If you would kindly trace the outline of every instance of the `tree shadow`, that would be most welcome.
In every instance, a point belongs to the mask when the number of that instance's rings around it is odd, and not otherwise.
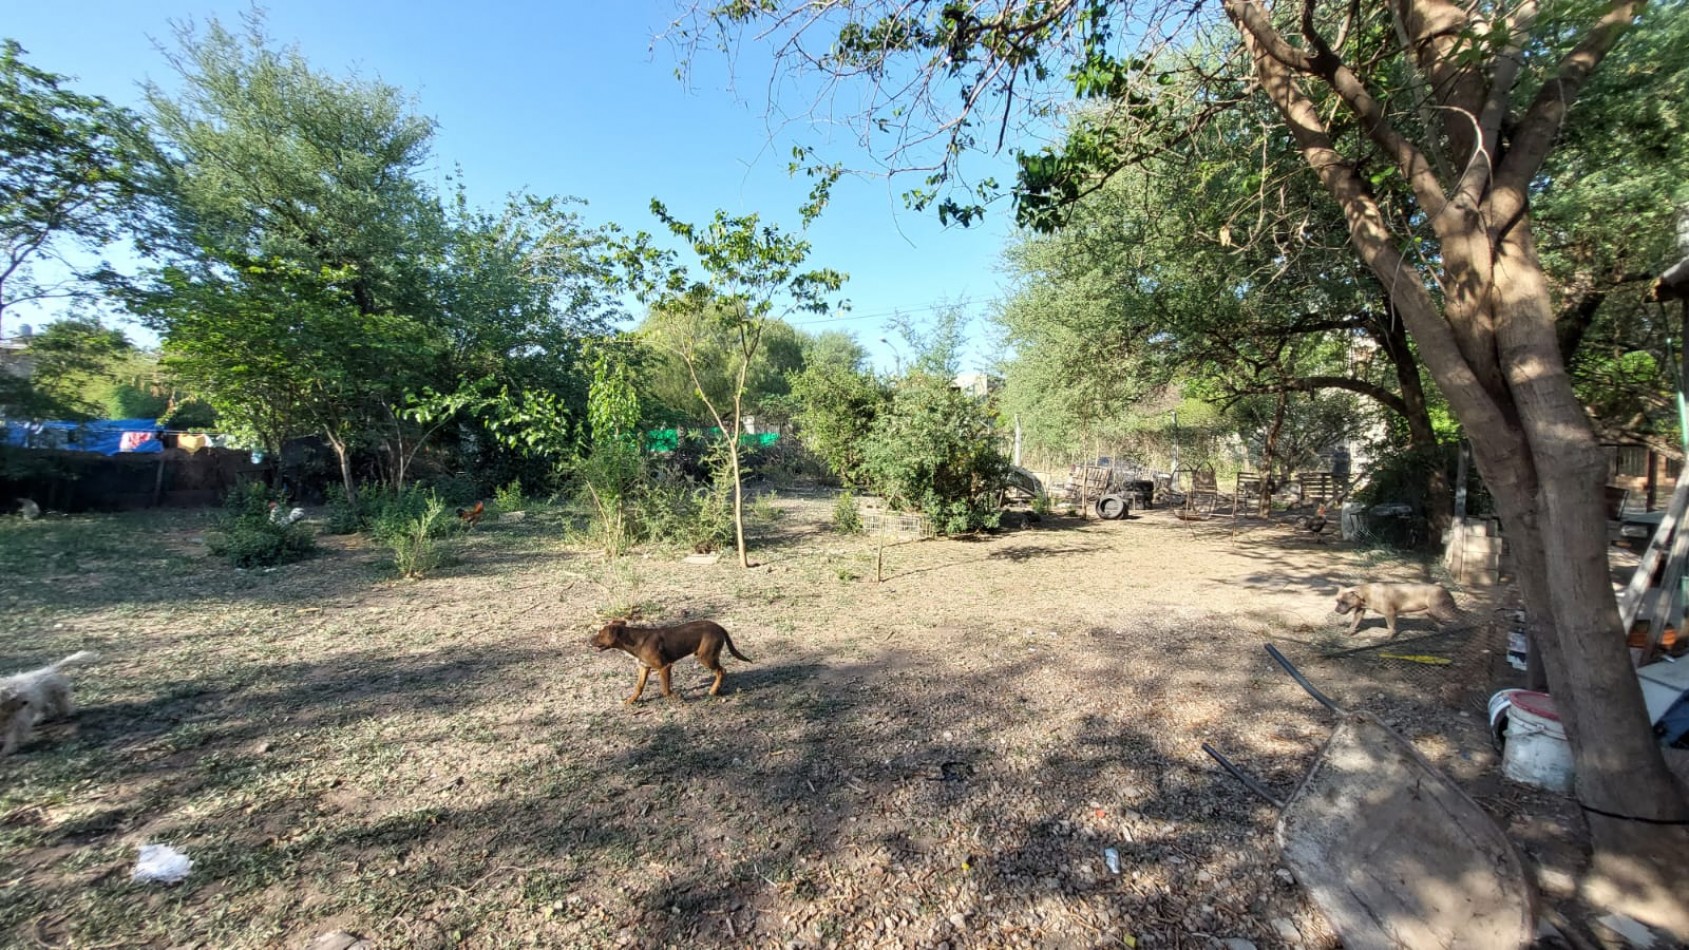
[[[1198,749],[1204,739],[1233,752],[1282,797],[1294,789],[1329,725],[1324,713],[1260,658],[1216,667],[1203,641],[1136,645],[1131,633],[1095,626],[1083,635],[1096,649],[1046,655],[1037,661],[1075,683],[1117,684],[1067,700],[1023,679],[1020,659],[981,669],[934,669],[930,655],[889,647],[860,660],[798,656],[732,668],[724,698],[704,699],[693,673],[680,677],[687,702],[617,707],[626,667],[604,663],[602,708],[498,706],[527,720],[488,719],[482,707],[503,694],[543,696],[556,660],[539,650],[448,649],[408,658],[356,651],[325,661],[260,664],[174,695],[87,710],[73,745],[41,780],[60,788],[95,782],[118,789],[75,819],[42,831],[33,848],[79,847],[112,854],[138,830],[194,842],[195,874],[169,898],[201,921],[173,938],[204,932],[214,902],[285,892],[312,895],[283,916],[316,919],[332,915],[387,942],[490,941],[513,931],[552,945],[630,940],[637,946],[736,946],[757,942],[1007,945],[1029,941],[1138,939],[1178,947],[1221,925],[1234,936],[1275,941],[1271,918],[1310,919],[1301,897],[1272,877],[1271,810],[1238,792]],[[356,784],[290,784],[291,735],[341,734],[360,744],[352,762],[436,756],[443,768],[390,801],[352,795]],[[108,910],[144,911],[154,898],[106,866],[103,877],[25,873],[26,917],[77,898]],[[478,769],[465,719],[538,746],[532,756]],[[1224,697],[1218,719],[1182,721],[1180,695],[1198,689]],[[42,930],[48,942],[88,938],[74,914]],[[1159,679],[1136,674],[1150,654],[1174,660]],[[573,722],[595,737],[590,751],[570,749]],[[401,733],[377,731],[385,716],[404,713]],[[1118,854],[1119,874],[1106,867],[1105,848]]]

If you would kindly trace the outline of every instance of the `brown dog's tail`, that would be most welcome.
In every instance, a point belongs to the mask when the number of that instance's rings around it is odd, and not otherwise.
[[[753,663],[753,661],[739,652],[733,642],[730,635],[723,629],[723,638],[725,646],[732,656],[746,663]]]

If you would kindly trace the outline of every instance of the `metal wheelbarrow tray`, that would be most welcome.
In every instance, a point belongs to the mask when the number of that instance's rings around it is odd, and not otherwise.
[[[1283,802],[1205,742],[1202,748],[1245,785],[1280,809],[1276,836],[1285,863],[1323,911],[1347,950],[1450,948],[1520,948],[1534,940],[1534,896],[1516,849],[1477,803],[1415,750],[1408,740],[1368,713],[1345,710],[1312,686],[1279,651],[1269,644],[1266,651],[1312,696],[1337,714],[1337,727],[1295,792]]]

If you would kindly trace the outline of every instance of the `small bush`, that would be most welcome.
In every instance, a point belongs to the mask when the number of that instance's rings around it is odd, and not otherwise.
[[[447,502],[431,491],[413,485],[397,491],[384,487],[368,486],[362,492],[360,498],[360,514],[364,525],[375,538],[385,544],[391,543],[392,539],[409,532],[418,519],[427,513],[431,506],[437,505],[443,515]]]
[[[512,512],[522,510],[525,505],[525,497],[520,479],[514,479],[507,484],[495,490],[494,497],[494,504],[499,513]]]
[[[325,533],[340,535],[356,533],[364,527],[363,521],[360,517],[358,511],[348,502],[343,485],[329,485],[326,494],[325,513],[323,529]]]
[[[389,532],[384,539],[393,552],[395,567],[401,575],[407,578],[419,578],[444,564],[444,554],[438,536],[450,528],[446,513],[446,504],[437,495],[429,494],[420,513],[399,524],[396,530],[389,526]]]
[[[1030,509],[1033,513],[1042,517],[1050,515],[1053,509],[1053,504],[1049,495],[1043,492],[1040,492],[1032,498]]]
[[[279,506],[284,500],[281,494],[258,482],[244,482],[231,491],[225,500],[223,513],[216,519],[213,530],[208,536],[208,547],[213,554],[228,559],[232,565],[241,568],[272,566],[302,557],[314,548],[314,539],[310,528],[302,523],[282,524],[272,518],[271,502]]]
[[[605,581],[600,581],[609,596],[600,614],[606,620],[621,618],[632,620],[656,616],[661,611],[643,602],[642,595],[643,579],[635,563],[627,560],[612,561]]]
[[[998,499],[1010,463],[1000,450],[996,418],[989,404],[952,387],[948,377],[914,373],[897,386],[890,405],[879,413],[862,448],[861,471],[867,483],[895,510],[917,511],[927,516],[936,531],[948,535],[998,527],[1001,511]]]
[[[699,486],[680,476],[664,472],[642,486],[633,509],[639,536],[649,540],[671,544],[699,553],[709,553],[731,544],[734,538],[731,499],[725,478],[711,485]]]
[[[579,510],[585,513],[581,528],[570,533],[576,541],[602,550],[609,559],[617,559],[631,548],[634,541],[633,530],[627,510],[619,502],[613,503],[592,499],[590,486],[585,501],[577,499]]]
[[[779,519],[783,513],[775,503],[778,498],[778,494],[771,491],[759,494],[749,502],[746,514],[746,522],[758,525],[770,525]]]
[[[835,530],[843,534],[852,535],[861,534],[865,529],[858,509],[855,495],[846,489],[837,496],[833,509],[832,524]]]

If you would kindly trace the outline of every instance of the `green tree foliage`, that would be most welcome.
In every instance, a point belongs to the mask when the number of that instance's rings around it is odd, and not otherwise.
[[[1197,393],[1222,406],[1277,405],[1277,393],[1311,393],[1316,398],[1289,400],[1287,406],[1346,406],[1351,430],[1331,432],[1331,439],[1357,436],[1364,411],[1356,395],[1403,419],[1411,445],[1432,446],[1436,439],[1419,363],[1380,287],[1350,250],[1338,211],[1301,172],[1302,162],[1262,108],[1239,105],[1192,130],[1174,154],[1148,157],[1059,206],[1039,206],[1041,215],[1058,216],[1065,226],[1048,233],[1023,232],[1007,254],[1017,290],[997,316],[1015,355],[1007,371],[1004,410],[1021,416],[1035,448],[1131,444],[1143,431],[1127,407],[1165,389]],[[1245,440],[1260,443],[1275,413],[1229,412]],[[1092,109],[1075,118],[1068,143],[1096,134],[1108,117]],[[1169,90],[1190,84],[1184,77],[1170,77]],[[1306,413],[1291,411],[1291,430]]]
[[[1575,376],[1579,394],[1604,438],[1615,441],[1643,441],[1673,456],[1682,453],[1673,391],[1678,387],[1679,320],[1647,299],[1653,278],[1689,252],[1677,239],[1684,214],[1689,214],[1689,119],[1679,105],[1689,99],[1689,13],[1681,1],[1648,5],[1631,35],[1607,58],[1578,101],[1559,147],[1549,156],[1532,206],[1545,268],[1557,290],[1557,327],[1563,354]]]
[[[351,454],[370,451],[396,491],[431,444],[442,442],[481,476],[484,489],[516,477],[541,485],[572,459],[588,399],[584,340],[605,333],[618,309],[608,287],[607,233],[584,223],[573,200],[517,194],[494,212],[471,208],[461,187],[444,203],[417,175],[428,159],[433,123],[415,114],[402,91],[379,82],[335,78],[314,70],[297,50],[273,48],[255,17],[239,36],[213,20],[203,31],[183,30],[171,61],[183,80],[181,94],[147,89],[156,133],[148,183],[154,206],[140,237],[142,248],[167,260],[127,296],[162,335],[166,368],[218,410],[223,427],[273,444],[302,434],[321,434],[339,455],[346,496],[355,505]]]
[[[857,371],[864,369],[868,359],[867,352],[851,333],[833,330],[805,336],[801,338],[802,363],[804,368],[820,365],[834,366]]]
[[[10,308],[18,304],[74,296],[79,286],[60,256],[66,242],[95,248],[114,238],[117,218],[132,198],[132,153],[128,142],[134,126],[133,117],[99,97],[82,95],[65,88],[66,78],[28,65],[23,58],[25,50],[9,38],[0,43],[0,331]],[[40,276],[36,264],[54,260],[58,276]]]
[[[1001,449],[1002,436],[993,411],[984,400],[961,391],[946,377],[916,371],[895,384],[889,404],[875,417],[867,437],[860,444],[860,474],[895,508],[918,511],[929,517],[937,531],[950,535],[997,526],[1000,515],[1000,495],[1008,462]]]
[[[890,391],[870,372],[860,369],[860,360],[816,359],[791,378],[792,393],[797,409],[798,438],[825,463],[831,471],[847,485],[861,485],[864,480],[864,448],[877,418],[888,402]]]
[[[446,232],[444,255],[435,280],[448,348],[436,372],[436,389],[447,390],[457,380],[491,379],[504,390],[508,402],[525,407],[529,415],[550,405],[575,421],[585,419],[591,366],[586,357],[587,342],[606,334],[619,309],[610,294],[609,237],[605,229],[591,227],[580,217],[576,200],[516,195],[497,213],[473,210],[460,188],[455,197]],[[494,418],[465,412],[457,420],[479,448],[474,464],[492,486],[517,477],[531,485],[544,484],[557,470],[556,444],[573,444],[574,439],[548,440],[547,446],[517,444],[495,437],[489,428]]]
[[[830,269],[803,270],[812,246],[801,234],[784,234],[774,226],[762,224],[757,215],[732,216],[718,210],[709,224],[698,226],[675,218],[660,201],[652,200],[652,212],[691,253],[701,273],[696,275],[675,253],[658,249],[643,232],[627,244],[621,256],[628,285],[651,307],[666,332],[644,338],[681,362],[698,398],[725,439],[733,494],[733,518],[740,566],[750,567],[745,540],[740,437],[744,429],[748,383],[769,328],[793,313],[826,313],[830,296],[841,288],[846,275]],[[825,206],[831,177],[820,182],[800,214],[805,230]],[[723,355],[731,387],[711,393],[706,380]],[[710,352],[712,341],[727,341],[725,355]]]
[[[185,87],[175,98],[150,85],[147,90],[157,144],[149,181],[157,213],[141,244],[173,259],[129,299],[163,336],[166,365],[217,410],[223,426],[256,436],[269,445],[308,431],[323,435],[339,456],[347,496],[355,502],[350,450],[404,392],[419,388],[445,343],[434,316],[429,281],[430,250],[439,247],[440,218],[412,173],[426,157],[432,124],[411,114],[399,90],[379,83],[335,80],[313,71],[298,52],[272,49],[256,21],[239,37],[213,20],[201,34],[184,27],[178,34],[180,49],[171,59]]]
[[[731,320],[676,310],[652,310],[641,323],[638,332],[649,352],[640,369],[640,386],[662,422],[685,424],[713,423],[708,405],[731,405],[737,380],[737,339]],[[789,377],[804,366],[804,342],[800,333],[783,320],[769,320],[745,376],[744,412],[760,419],[772,412],[783,415],[790,388]],[[688,357],[696,363],[698,371],[696,382],[687,366]]]
[[[106,396],[111,392],[124,365],[136,355],[133,345],[122,332],[89,318],[67,318],[46,325],[30,339],[25,359],[31,371],[25,376],[0,371],[0,415],[15,418],[85,420],[106,416]]]

